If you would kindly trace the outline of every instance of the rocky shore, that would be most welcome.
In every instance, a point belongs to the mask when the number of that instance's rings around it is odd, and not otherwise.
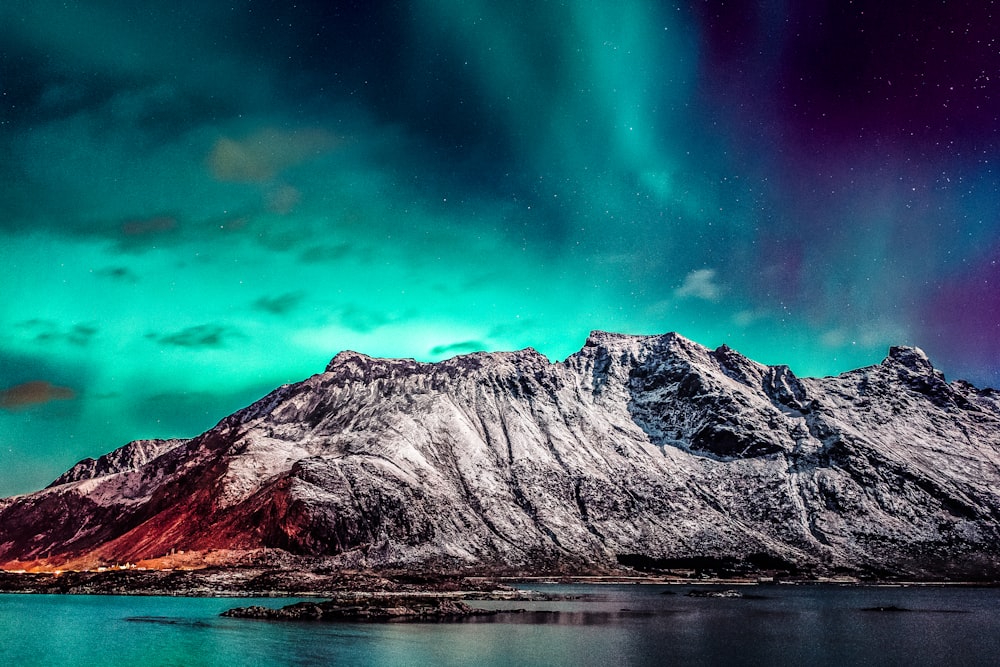
[[[139,570],[71,571],[35,573],[0,571],[0,593],[144,595],[207,597],[304,597],[331,598],[348,593],[361,591],[372,595],[433,593],[497,599],[516,599],[522,592],[490,578],[432,574],[353,572],[300,569],[238,568],[213,567],[194,570]]]
[[[647,572],[624,570],[620,572],[524,574],[510,571],[442,572],[347,570],[306,565],[301,567],[244,566],[240,567],[213,566],[196,569],[109,569],[102,571],[77,571],[73,570],[34,572],[0,570],[0,593],[185,596],[190,597],[288,597],[329,598],[409,596],[430,598],[526,601],[551,598],[523,589],[538,584],[665,584],[725,587],[778,583],[803,584],[877,585],[882,584],[907,585],[998,586],[1000,582],[990,579],[956,581],[925,579],[880,578],[849,576],[780,576],[765,572],[734,573],[729,571]]]

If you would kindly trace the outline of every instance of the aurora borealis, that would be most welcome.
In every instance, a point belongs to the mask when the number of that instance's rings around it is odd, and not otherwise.
[[[97,456],[135,438],[192,436],[277,386],[318,372],[341,349],[433,360],[471,351],[533,347],[555,360],[579,349],[591,328],[643,334],[676,331],[707,346],[726,344],[761,362],[789,364],[798,375],[826,375],[881,361],[890,344],[919,345],[949,378],[1000,386],[1000,25],[989,2],[597,2],[414,0],[409,2],[139,3],[6,0],[0,7],[0,385],[0,496],[38,489],[82,457]]]

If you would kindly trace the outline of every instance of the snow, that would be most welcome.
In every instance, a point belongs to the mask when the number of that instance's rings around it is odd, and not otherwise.
[[[336,355],[324,373],[282,388],[221,422],[205,439],[159,453],[136,447],[106,456],[116,470],[0,504],[0,544],[7,542],[2,521],[14,511],[85,497],[103,507],[140,505],[164,484],[199,470],[218,470],[199,484],[214,490],[214,511],[231,518],[253,510],[261,492],[278,494],[276,480],[288,479],[289,497],[299,504],[281,527],[306,550],[333,539],[345,550],[380,547],[365,557],[411,563],[430,558],[482,559],[516,565],[547,557],[606,564],[625,552],[665,557],[770,553],[818,567],[855,567],[906,562],[919,569],[929,553],[957,548],[991,563],[1000,545],[1000,415],[996,394],[961,383],[947,384],[918,348],[893,348],[883,364],[824,379],[797,379],[787,367],[761,365],[724,346],[714,351],[677,335],[635,336],[594,331],[581,351],[553,364],[533,350],[462,355],[437,364],[373,358],[349,351]]]

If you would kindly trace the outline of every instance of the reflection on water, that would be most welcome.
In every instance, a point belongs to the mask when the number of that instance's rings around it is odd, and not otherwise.
[[[254,600],[76,596],[0,595],[0,664],[53,665],[77,664],[98,665],[474,665],[484,667],[504,665],[838,665],[1000,665],[1000,590],[963,588],[844,588],[821,586],[745,587],[741,597],[691,597],[692,586],[549,586],[534,587],[567,599],[535,602],[477,602],[473,604],[498,609],[524,608],[522,612],[470,618],[458,623],[346,623],[272,622],[222,618],[217,615],[229,607],[250,604],[285,605],[289,600]]]
[[[641,618],[664,617],[678,613],[673,611],[650,611],[623,609],[616,612],[604,611],[519,611],[515,613],[499,614],[495,616],[475,616],[464,619],[459,623],[474,624],[492,623],[515,624],[548,625],[612,625],[627,622],[632,619]]]

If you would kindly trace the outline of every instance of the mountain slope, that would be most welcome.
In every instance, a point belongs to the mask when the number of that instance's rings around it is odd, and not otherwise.
[[[190,441],[140,441],[92,462],[81,462],[45,490],[0,502],[0,563],[41,559],[139,560],[178,550],[278,548],[296,554],[330,557],[343,564],[373,566],[470,565],[589,569],[612,566],[619,560],[707,557],[787,563],[814,571],[876,571],[928,576],[978,576],[999,572],[1000,546],[1000,396],[961,382],[949,384],[916,348],[893,348],[884,363],[825,379],[796,378],[787,367],[759,365],[725,346],[713,351],[674,334],[635,337],[594,331],[580,351],[556,364],[533,351],[469,354],[435,364],[372,358],[352,352],[337,354],[323,374],[283,387]]]

